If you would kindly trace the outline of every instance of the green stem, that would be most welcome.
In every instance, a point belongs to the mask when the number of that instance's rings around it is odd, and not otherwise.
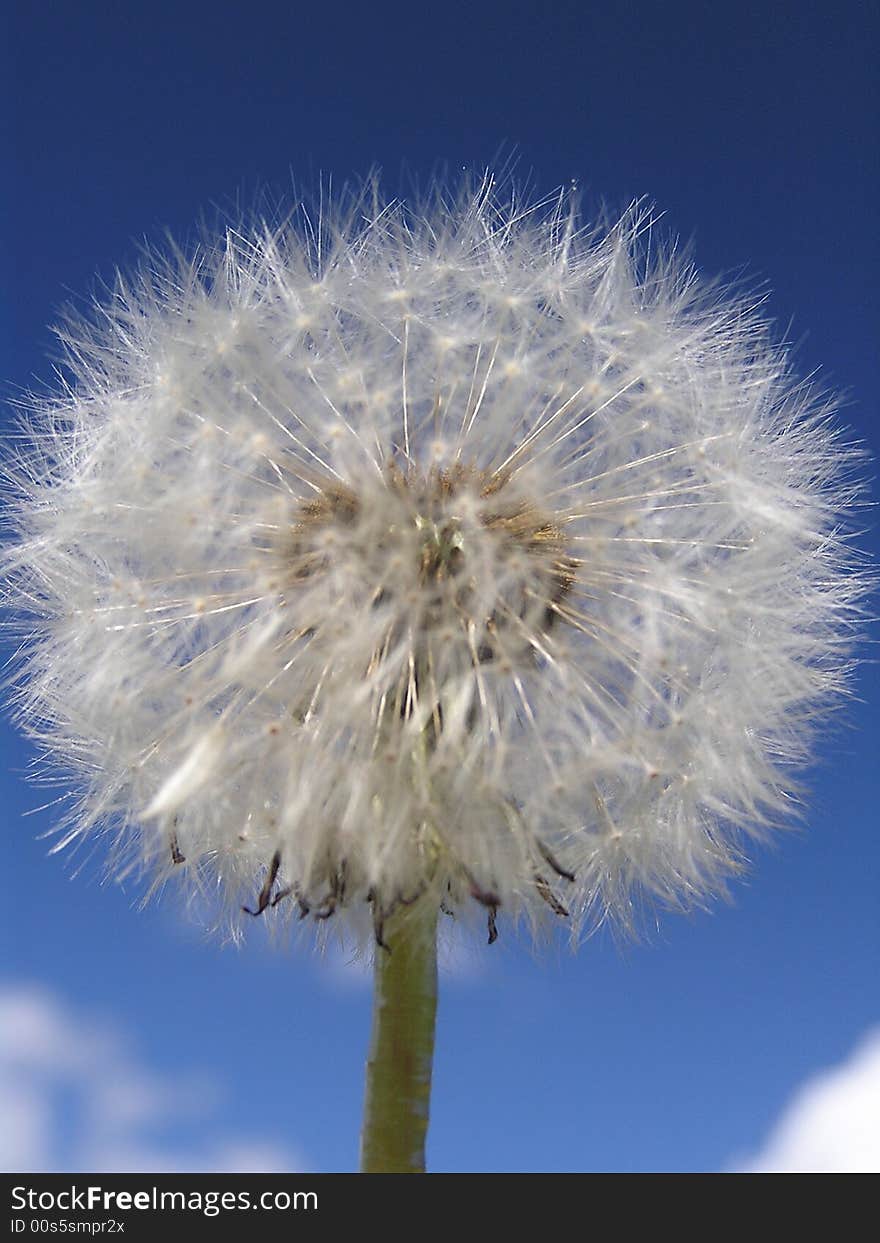
[[[376,946],[372,1035],[366,1071],[366,1089],[361,1149],[361,1173],[425,1173],[425,1141],[428,1124],[437,998],[436,910],[428,900],[386,924],[385,936],[391,951]]]

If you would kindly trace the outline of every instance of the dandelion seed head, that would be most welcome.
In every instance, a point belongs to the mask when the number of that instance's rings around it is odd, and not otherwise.
[[[609,917],[628,927],[644,899],[685,907],[711,896],[742,866],[748,841],[786,817],[819,720],[844,692],[868,577],[844,534],[859,487],[829,399],[798,383],[749,298],[704,286],[683,259],[646,249],[651,216],[638,205],[608,230],[582,227],[568,198],[536,206],[498,198],[490,184],[411,210],[368,193],[299,224],[231,229],[190,258],[157,259],[64,330],[68,383],[59,396],[32,400],[9,473],[13,535],[4,552],[3,583],[23,635],[15,694],[18,717],[72,795],[62,841],[112,836],[114,872],[143,868],[159,886],[170,877],[219,896],[236,933],[248,923],[240,908],[289,922],[335,918],[357,935],[369,908],[378,940],[385,917],[427,895],[452,913],[482,909],[494,936],[496,915],[566,921],[576,933]]]

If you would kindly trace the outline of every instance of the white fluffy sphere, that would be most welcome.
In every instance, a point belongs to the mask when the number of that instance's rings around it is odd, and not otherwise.
[[[13,537],[5,554],[6,598],[26,617],[17,703],[21,719],[73,793],[65,840],[111,830],[116,870],[143,863],[159,882],[173,874],[219,890],[237,930],[255,913],[372,923],[379,941],[388,915],[425,894],[451,912],[483,908],[494,938],[497,915],[559,916],[576,930],[610,913],[627,925],[640,894],[678,905],[707,896],[742,862],[744,839],[782,818],[816,721],[844,688],[864,578],[841,530],[854,496],[853,453],[841,444],[828,403],[791,379],[785,354],[744,300],[704,287],[676,257],[645,258],[641,240],[650,222],[637,209],[608,231],[582,229],[564,201],[542,208],[497,201],[488,187],[412,211],[364,197],[303,228],[231,230],[191,259],[156,263],[66,332],[70,384],[58,400],[33,402],[13,478]]]

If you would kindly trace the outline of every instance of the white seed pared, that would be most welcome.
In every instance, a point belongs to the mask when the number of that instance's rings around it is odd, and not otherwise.
[[[70,386],[54,401],[34,400],[11,473],[14,536],[5,553],[6,598],[24,621],[17,712],[72,795],[62,842],[115,830],[114,870],[145,866],[159,882],[174,875],[222,896],[234,934],[248,926],[240,907],[273,918],[336,916],[358,936],[424,894],[451,912],[482,909],[494,938],[499,915],[560,918],[576,932],[609,915],[628,926],[640,897],[683,905],[710,896],[743,861],[743,842],[782,819],[817,723],[844,690],[867,577],[841,531],[859,491],[828,400],[792,379],[785,354],[744,300],[707,290],[675,258],[646,259],[639,243],[650,222],[636,209],[606,233],[580,228],[570,206],[501,204],[487,185],[415,211],[367,195],[327,212],[316,229],[236,228],[187,261],[157,261],[129,287],[121,283],[97,316],[66,328]]]

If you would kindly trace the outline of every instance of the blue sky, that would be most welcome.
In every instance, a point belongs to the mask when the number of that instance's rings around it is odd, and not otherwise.
[[[692,241],[701,270],[766,281],[779,333],[796,344],[799,369],[847,392],[846,422],[878,454],[878,308],[877,25],[868,5],[773,4],[498,4],[331,6],[265,4],[83,5],[16,7],[5,42],[5,164],[12,185],[3,205],[8,270],[0,362],[7,395],[51,378],[51,324],[61,304],[136,261],[139,241],[192,237],[197,217],[237,201],[248,207],[266,187],[278,202],[323,174],[338,183],[378,165],[391,194],[438,169],[483,168],[503,150],[540,193],[576,180],[589,206],[653,198],[668,233]],[[710,913],[665,917],[641,944],[623,947],[600,933],[575,956],[562,949],[538,956],[512,937],[462,950],[443,978],[429,1163],[434,1170],[713,1170],[746,1163],[760,1153],[794,1095],[828,1068],[845,1062],[861,1074],[856,1098],[877,1093],[880,1071],[861,1045],[880,1022],[878,991],[878,668],[864,665],[846,717],[822,745],[805,826],[756,854],[752,874]],[[259,929],[242,951],[213,945],[172,902],[137,911],[138,891],[100,882],[100,847],[78,875],[38,837],[53,821],[23,777],[32,751],[2,722],[3,892],[0,919],[6,961],[0,976],[0,1094],[18,1131],[0,1138],[0,1156],[63,1168],[129,1163],[348,1170],[355,1168],[370,989],[356,968],[266,946]],[[877,520],[869,513],[864,544],[878,551]]]

